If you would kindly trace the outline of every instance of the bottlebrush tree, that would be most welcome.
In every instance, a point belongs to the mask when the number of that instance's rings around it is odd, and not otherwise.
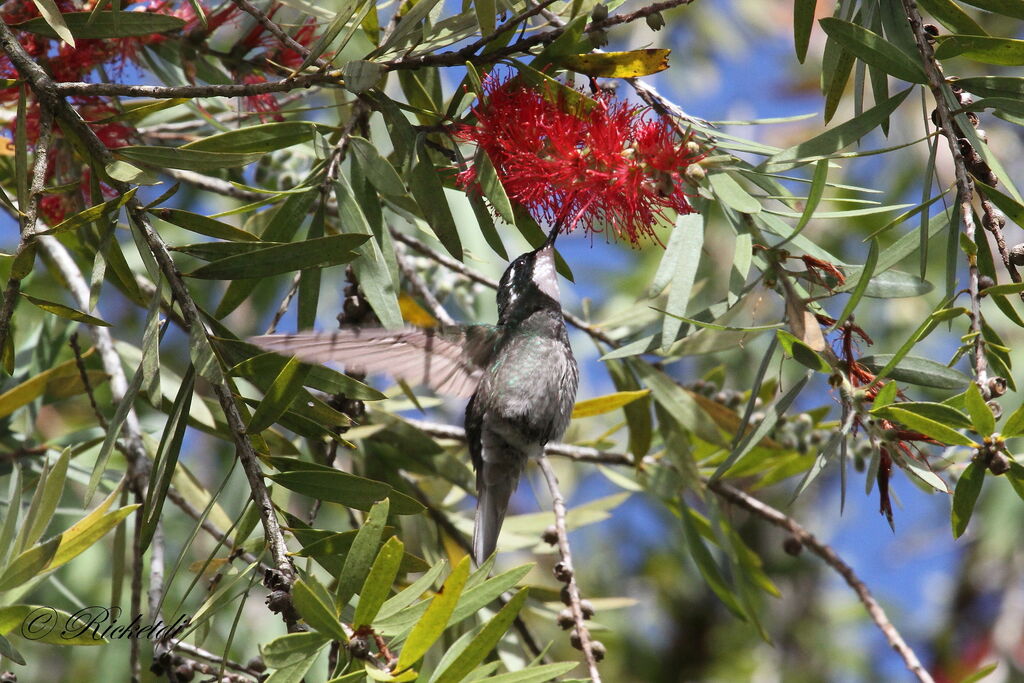
[[[270,0],[8,1],[0,6],[0,101],[7,144],[0,161],[3,232],[0,379],[0,676],[3,680],[470,681],[882,680],[959,681],[1024,672],[1019,524],[1024,468],[1014,455],[1024,431],[1014,374],[1024,294],[1020,144],[1024,95],[1019,0],[900,0],[664,2]],[[263,352],[246,339],[273,331],[493,323],[495,276],[557,228],[564,308],[583,380],[566,443],[550,443],[517,492],[494,556],[478,567],[469,558],[474,484],[459,404],[407,383]],[[935,561],[892,565],[879,543],[890,549],[928,548]],[[757,111],[762,119],[713,121],[712,107]],[[824,111],[822,117],[790,116],[795,101]]]

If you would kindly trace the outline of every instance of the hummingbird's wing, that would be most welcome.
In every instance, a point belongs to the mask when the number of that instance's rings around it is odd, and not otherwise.
[[[426,384],[438,393],[460,397],[470,397],[476,389],[485,366],[492,356],[500,334],[499,328],[488,325],[444,326],[429,329],[411,328],[396,331],[376,328],[351,329],[328,333],[306,333],[254,336],[247,341],[267,350],[295,356],[304,361],[321,363],[334,362],[343,366],[347,372],[384,373],[412,384]]]

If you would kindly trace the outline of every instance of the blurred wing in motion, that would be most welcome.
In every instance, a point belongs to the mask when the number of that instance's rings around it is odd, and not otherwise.
[[[303,361],[321,363],[333,362],[342,365],[346,372],[384,373],[412,384],[424,384],[441,394],[468,398],[474,393],[482,375],[483,369],[493,355],[500,333],[499,328],[488,325],[452,326],[424,329],[389,330],[368,328],[336,331],[332,333],[306,333],[254,336],[247,341],[266,350],[297,357]]]

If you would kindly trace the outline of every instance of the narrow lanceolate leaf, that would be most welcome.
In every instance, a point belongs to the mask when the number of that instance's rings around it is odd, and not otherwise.
[[[814,22],[817,0],[794,0],[794,40],[797,59],[802,64],[805,59]]]
[[[723,204],[741,213],[752,214],[760,212],[761,206],[757,199],[750,195],[729,173],[722,172],[709,175],[708,180],[715,195]]]
[[[28,301],[40,309],[63,318],[92,325],[109,327],[110,323],[107,322],[66,305],[29,295],[24,292],[18,292]]]
[[[23,548],[36,542],[45,531],[53,517],[63,491],[71,452],[71,448],[65,448],[52,468],[47,470],[45,478],[41,476],[40,483],[41,487],[38,507],[33,499],[32,514],[26,517],[23,529],[27,532],[23,539],[19,539],[19,547]],[[7,550],[0,545],[0,553]]]
[[[301,579],[294,584],[291,592],[295,608],[306,622],[317,631],[330,638],[344,643],[348,643],[348,638],[332,606],[326,603],[309,585],[305,580]]]
[[[658,286],[663,276],[668,276],[671,283],[665,311],[669,315],[662,321],[662,343],[664,349],[673,343],[680,330],[682,322],[678,316],[683,316],[686,312],[701,256],[704,240],[705,216],[696,214],[677,217],[662,263],[659,267],[652,289]]]
[[[368,573],[359,594],[359,600],[353,619],[353,625],[357,628],[370,625],[378,614],[381,607],[387,599],[399,570],[404,553],[404,544],[396,537],[390,537],[381,548]]]
[[[917,0],[918,6],[924,9],[940,23],[953,33],[972,35],[986,35],[986,31],[966,12],[953,0]]]
[[[384,158],[371,142],[362,137],[354,136],[350,138],[350,148],[355,154],[366,177],[378,192],[388,195],[399,196],[404,195],[406,191],[405,185],[401,177],[388,160]]]
[[[578,402],[575,405],[572,415],[573,419],[593,416],[608,413],[649,395],[649,389],[634,391],[624,391]]]
[[[417,159],[408,178],[410,189],[428,224],[441,243],[452,256],[461,261],[463,257],[462,247],[457,228],[445,195],[444,189],[437,171],[424,150],[419,149]]]
[[[967,528],[982,487],[985,475],[985,467],[977,462],[971,462],[964,470],[954,489],[951,519],[953,534],[954,538],[959,538]]]
[[[578,73],[594,77],[607,78],[632,78],[646,76],[668,69],[668,59],[671,49],[663,49],[649,48],[620,52],[591,53],[559,56],[553,61]]]
[[[396,670],[402,671],[411,667],[424,655],[443,633],[463,591],[470,569],[470,559],[467,554],[454,568],[445,582],[410,633],[399,655]]]
[[[982,437],[991,435],[995,430],[995,419],[993,414],[982,395],[977,383],[971,382],[965,393],[965,404],[974,429]]]
[[[496,9],[495,0],[474,0],[473,4],[481,34],[481,36],[487,36],[493,33],[496,27]]]
[[[265,153],[294,146],[312,140],[316,129],[312,123],[300,121],[286,121],[269,123],[241,128],[218,134],[182,145],[181,149],[185,149],[219,153]]]
[[[41,17],[49,28],[55,33],[57,37],[72,47],[76,47],[74,36],[68,27],[61,13],[54,0],[33,0],[40,13]]]
[[[966,436],[946,425],[919,414],[893,404],[885,407],[874,413],[882,417],[899,423],[911,429],[945,444],[972,447],[977,447],[976,443]]]
[[[119,148],[113,151],[116,157],[135,163],[145,164],[157,168],[172,168],[202,172],[244,166],[263,158],[263,152],[210,152],[190,149],[154,146],[128,146]]]
[[[94,625],[73,615],[53,607],[24,604],[16,604],[0,607],[0,633],[8,633],[15,632],[27,639],[52,645],[69,645],[88,646],[103,645],[109,642],[106,638],[99,635]],[[20,661],[10,653],[0,650],[0,654],[24,665],[24,660]]]
[[[1011,413],[1002,427],[1001,432],[1003,437],[1008,438],[1024,435],[1024,404]]]
[[[176,395],[170,415],[164,430],[150,474],[150,480],[146,495],[140,540],[142,551],[146,549],[153,538],[170,485],[177,466],[191,405],[195,378],[195,369],[191,364],[187,370]]]
[[[397,300],[398,287],[392,276],[380,245],[376,239],[369,239],[363,243],[356,250],[360,257],[355,262],[353,267],[363,293],[384,327],[389,328],[401,327],[403,323]],[[372,233],[372,229],[360,205],[346,176],[341,173],[335,183],[334,187],[342,229],[347,233],[369,237]]]
[[[965,389],[971,380],[968,376],[961,372],[930,359],[907,355],[903,357],[883,375],[893,379],[918,385],[946,389]],[[894,358],[894,354],[876,354],[860,358],[860,362],[872,371],[878,373],[887,368]]]
[[[890,405],[896,405],[903,410],[909,411],[956,429],[966,429],[971,427],[972,421],[966,414],[947,404],[928,402],[907,402],[893,403],[896,395],[896,382],[890,382],[885,385],[887,395],[885,401],[879,402],[877,398],[874,403],[874,407],[871,412],[875,414],[880,410]],[[881,398],[882,391],[878,394]]]
[[[295,357],[291,357],[287,362],[275,379],[250,419],[247,429],[247,433],[256,433],[266,429],[285,413],[300,390],[310,369],[308,365],[302,363]]]
[[[73,230],[98,220],[119,209],[131,200],[138,188],[133,188],[123,195],[88,208],[66,219],[39,234],[54,235]]]
[[[193,278],[230,280],[245,278],[260,278],[304,269],[325,267],[351,262],[358,255],[353,251],[369,239],[369,235],[346,234],[330,236],[268,247],[224,258],[205,265],[186,275]]]
[[[852,119],[815,137],[782,151],[762,163],[763,170],[774,172],[786,170],[801,165],[811,159],[815,160],[834,153],[854,143],[885,121],[908,96],[913,88],[908,88]]]
[[[305,58],[297,71],[301,71],[316,61],[328,48],[353,16],[359,7],[366,0],[347,0],[340,6],[331,22],[310,48],[310,52]]]
[[[335,594],[335,605],[340,609],[346,605],[360,586],[364,584],[379,547],[390,506],[389,498],[385,498],[372,507],[351,545],[337,583]]]
[[[876,33],[854,23],[833,17],[819,19],[819,23],[826,33],[859,59],[867,64],[881,69],[892,76],[914,83],[926,83],[926,78],[923,68],[912,56],[902,51],[892,43]]]
[[[528,590],[522,589],[516,593],[470,642],[460,655],[434,679],[432,683],[457,683],[465,679],[485,658],[497,644],[513,622],[523,606]]]
[[[938,59],[946,59],[958,56],[964,57],[981,63],[1008,66],[1017,66],[1024,65],[1024,40],[985,36],[963,35],[950,35],[937,38],[938,44],[934,53]]]
[[[107,430],[103,442],[97,455],[84,500],[88,503],[94,495],[113,449],[114,444],[141,387],[144,377],[144,373],[140,366],[135,372],[127,390],[118,405],[113,417],[108,421]]]
[[[58,21],[62,20],[73,37],[80,39],[107,39],[150,35],[178,30],[185,25],[185,21],[173,16],[151,12],[110,12],[106,11],[92,17],[90,12],[70,12],[57,15]],[[25,31],[52,38],[66,40],[43,16],[11,26],[16,30]],[[75,45],[73,40],[69,43]]]
[[[271,479],[287,488],[324,501],[338,503],[361,510],[369,510],[374,503],[385,498],[391,498],[391,510],[397,514],[417,514],[423,511],[423,506],[413,499],[396,491],[385,483],[353,475],[337,470],[326,469],[298,470],[269,475]]]
[[[121,491],[117,488],[94,510],[67,530],[43,543],[32,546],[13,559],[0,577],[0,590],[8,590],[24,583],[44,572],[53,570],[63,565],[90,547],[140,505],[134,504],[107,513],[107,510]]]
[[[879,246],[877,240],[872,240],[870,246],[868,256],[858,281],[853,291],[842,312],[836,319],[836,326],[840,325],[844,323],[854,311],[867,290],[877,264],[879,255]]]

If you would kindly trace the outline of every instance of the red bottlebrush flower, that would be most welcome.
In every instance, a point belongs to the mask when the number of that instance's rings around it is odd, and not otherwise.
[[[501,84],[493,75],[485,81],[486,98],[473,109],[478,124],[456,128],[455,137],[476,143],[493,164],[508,196],[531,212],[536,219],[564,225],[567,232],[579,226],[591,232],[601,232],[605,225],[635,245],[645,236],[656,237],[652,225],[670,211],[681,215],[694,212],[683,190],[685,168],[704,156],[687,149],[688,140],[677,134],[676,129],[664,119],[647,119],[642,108],[614,101],[610,94],[600,94],[590,111],[577,111],[565,100],[554,101],[514,79]],[[478,188],[475,166],[457,175],[460,187]]]
[[[256,112],[261,121],[265,122],[269,119],[277,121],[284,121],[283,117],[279,114],[279,106],[273,95],[268,93],[258,95],[246,96],[243,101],[248,110]],[[253,84],[266,82],[266,78],[261,75],[253,73],[245,74],[241,79],[241,83]]]

